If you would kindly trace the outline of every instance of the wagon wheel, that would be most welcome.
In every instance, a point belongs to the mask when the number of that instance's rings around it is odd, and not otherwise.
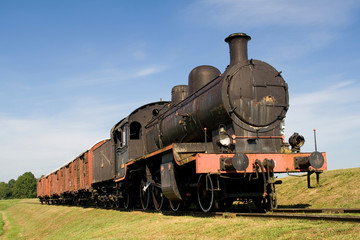
[[[213,206],[214,202],[214,197],[213,184],[210,175],[200,175],[199,178],[198,183],[198,187],[197,191],[198,201],[199,205],[203,212],[209,212]]]
[[[76,198],[76,204],[78,207],[81,206],[81,202],[80,198]]]
[[[152,197],[155,209],[158,211],[160,211],[162,209],[164,202],[164,197],[161,188],[158,186],[154,186],[153,184],[152,189]]]
[[[101,205],[99,200],[97,197],[95,200],[95,204],[96,208],[100,208]]]
[[[143,209],[146,210],[149,208],[150,202],[151,189],[148,182],[147,184],[145,181],[141,180],[140,183],[140,202]]]
[[[169,204],[171,209],[175,212],[179,210],[181,205],[181,201],[173,201],[169,200]]]

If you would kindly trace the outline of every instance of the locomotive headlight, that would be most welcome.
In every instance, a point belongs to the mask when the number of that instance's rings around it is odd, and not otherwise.
[[[223,146],[225,147],[229,147],[231,144],[231,137],[228,135],[223,127],[221,127],[219,133],[219,143]]]

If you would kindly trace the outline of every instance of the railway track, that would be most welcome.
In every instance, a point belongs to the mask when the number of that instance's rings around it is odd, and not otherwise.
[[[347,222],[356,222],[360,223],[360,216],[337,215],[328,215],[320,214],[322,215],[316,214],[305,214],[297,213],[299,214],[287,213],[228,213],[224,213],[218,212],[220,213],[215,213],[215,216],[232,217],[242,217],[263,218],[267,218],[288,219],[295,219],[316,220],[336,221]]]
[[[330,209],[332,208],[322,209],[312,209],[294,208],[287,208],[281,209],[274,209],[273,212],[276,213],[282,212],[283,213],[319,213],[332,214],[351,213],[360,213],[360,209],[341,208],[336,208]]]
[[[264,213],[237,212],[213,212],[205,213],[193,211],[185,211],[175,212],[167,211],[161,212],[165,215],[189,215],[197,217],[218,217],[233,218],[238,217],[261,218],[289,219],[315,220],[330,221],[352,222],[356,222],[360,223],[360,215],[341,215],[346,214],[360,213],[360,209],[341,209],[337,208],[335,209],[277,209],[272,212]]]
[[[281,208],[277,209],[274,209],[273,212],[262,213],[258,213],[248,212],[251,210],[241,209],[230,212],[211,212],[205,213],[201,211],[192,211],[186,210],[173,212],[175,211],[167,210],[160,211],[162,214],[172,216],[183,216],[206,217],[216,217],[233,218],[238,217],[261,218],[290,219],[315,220],[332,221],[351,222],[355,222],[360,223],[360,210],[359,208],[329,208],[319,209],[297,208]],[[128,209],[126,210],[122,208],[118,209],[114,208],[103,208],[105,209],[109,209],[132,212],[132,211],[149,212],[160,212],[155,210],[145,210],[138,208]],[[350,214],[359,214],[359,215],[348,215]]]

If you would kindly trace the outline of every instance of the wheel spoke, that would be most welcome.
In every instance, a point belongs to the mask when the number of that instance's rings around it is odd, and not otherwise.
[[[164,201],[164,197],[162,193],[161,188],[160,188],[156,186],[152,186],[152,195],[154,206],[157,211],[160,211],[162,209]]]
[[[150,191],[149,187],[147,183],[143,181],[141,181],[140,186],[140,202],[143,209],[146,210],[148,209],[150,201]]]

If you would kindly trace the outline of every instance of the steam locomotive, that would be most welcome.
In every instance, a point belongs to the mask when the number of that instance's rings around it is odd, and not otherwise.
[[[194,68],[189,75],[188,85],[180,85],[173,87],[171,101],[153,102],[140,107],[116,124],[110,131],[110,139],[103,140],[65,165],[38,180],[38,196],[41,202],[58,204],[71,203],[84,204],[89,201],[105,207],[129,208],[136,205],[140,206],[145,210],[153,207],[159,211],[168,205],[174,211],[193,203],[199,206],[203,212],[207,212],[215,208],[228,208],[236,201],[253,202],[259,209],[275,209],[278,201],[274,186],[282,181],[275,178],[274,173],[307,172],[308,176],[315,171],[317,175],[327,169],[326,154],[315,151],[311,153],[302,153],[300,149],[305,139],[295,132],[286,144],[284,136],[284,119],[289,106],[288,86],[279,72],[270,65],[258,60],[248,59],[247,44],[251,37],[243,33],[233,33],[225,39],[230,49],[230,63],[223,73],[213,66],[204,65]]]

